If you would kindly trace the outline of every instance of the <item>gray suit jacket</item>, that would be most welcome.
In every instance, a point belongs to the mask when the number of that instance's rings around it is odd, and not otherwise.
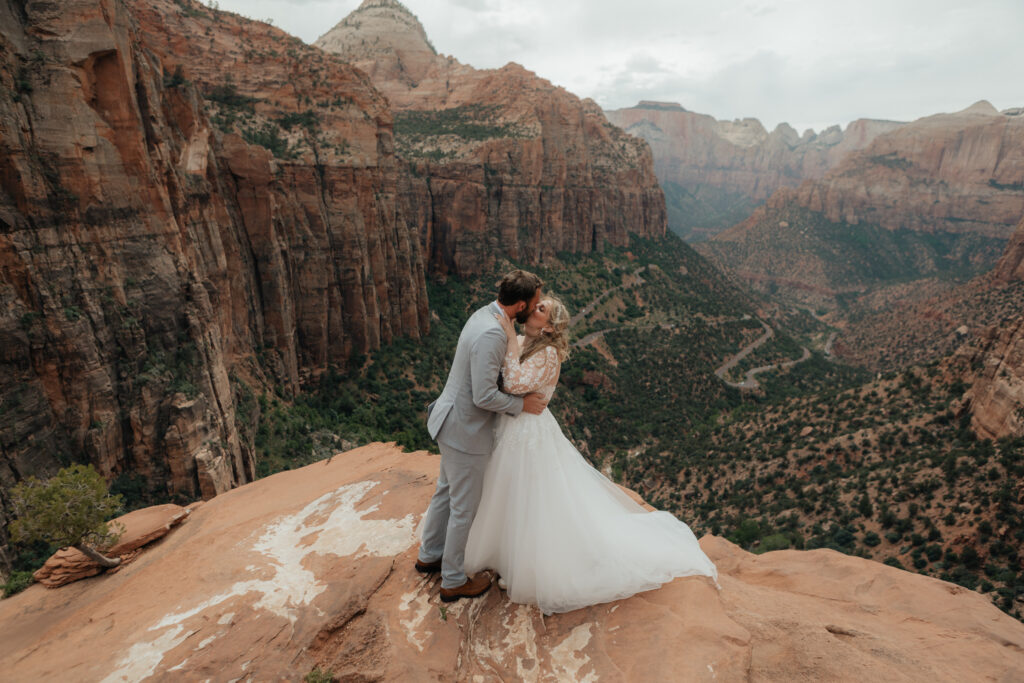
[[[522,411],[524,399],[498,391],[498,380],[507,346],[506,336],[495,316],[503,313],[496,301],[473,313],[462,329],[448,378],[442,394],[428,408],[427,427],[431,438],[464,453],[489,455],[493,447],[495,420],[497,414],[504,413],[514,416]]]

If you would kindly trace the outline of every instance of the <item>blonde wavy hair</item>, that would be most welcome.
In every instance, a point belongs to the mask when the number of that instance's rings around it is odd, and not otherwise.
[[[550,301],[548,326],[553,329],[550,333],[542,331],[537,337],[527,337],[524,342],[520,358],[521,363],[534,354],[549,346],[554,347],[558,354],[559,362],[563,362],[570,356],[569,345],[569,330],[570,316],[567,308],[557,297],[545,294],[541,297],[541,301]]]

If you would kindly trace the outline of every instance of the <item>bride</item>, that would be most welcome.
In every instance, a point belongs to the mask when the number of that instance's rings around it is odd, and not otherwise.
[[[485,474],[482,499],[466,545],[465,568],[468,574],[487,568],[497,570],[512,602],[536,604],[544,613],[564,612],[654,589],[678,576],[707,575],[717,582],[717,568],[703,552],[690,528],[667,512],[646,510],[589,464],[563,434],[555,418],[547,408],[540,415],[499,416],[495,447]],[[504,391],[515,394],[541,392],[550,401],[558,379],[561,363],[568,355],[569,312],[557,298],[545,296],[524,325],[524,337],[517,337],[511,322],[503,315],[497,316],[509,339],[503,369]]]

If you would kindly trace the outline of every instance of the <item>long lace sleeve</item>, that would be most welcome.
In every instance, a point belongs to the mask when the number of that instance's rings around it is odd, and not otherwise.
[[[551,384],[556,380],[559,370],[558,354],[555,348],[549,346],[527,358],[525,362],[520,363],[517,355],[511,352],[506,352],[503,369],[504,392],[521,395],[538,391]]]

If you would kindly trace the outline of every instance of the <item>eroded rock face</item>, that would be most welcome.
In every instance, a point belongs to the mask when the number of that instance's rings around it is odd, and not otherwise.
[[[0,468],[0,510],[7,510],[6,487],[25,476],[52,472],[71,458],[89,460],[109,479],[131,472],[165,494],[209,497],[254,478],[253,448],[239,437],[231,373],[263,377],[294,391],[305,377],[400,335],[417,336],[428,329],[423,263],[417,231],[400,214],[398,175],[387,103],[361,72],[268,26],[189,2],[100,0],[27,3],[0,1],[0,77],[9,96],[0,98]],[[204,95],[221,104],[211,124]],[[224,130],[239,130],[257,145]]]
[[[415,572],[416,530],[435,484],[439,457],[373,444],[297,470],[281,473],[224,493],[195,510],[186,524],[117,572],[50,591],[36,585],[0,603],[0,667],[15,680],[39,680],[57,674],[80,680],[141,680],[149,676],[261,680],[300,677],[318,665],[340,679],[391,680],[681,680],[1009,680],[1024,667],[1024,626],[993,606],[985,597],[952,584],[828,550],[746,553],[723,539],[705,535],[700,544],[719,567],[721,591],[704,577],[685,578],[627,599],[545,618],[531,606],[511,604],[496,587],[481,599],[445,604],[438,600],[438,581]]]
[[[829,220],[851,223],[872,222],[891,230],[902,228],[928,233],[976,234],[1005,239],[1011,235],[1024,212],[1024,117],[1000,113],[986,102],[980,102],[960,112],[926,117],[875,138],[867,148],[847,158],[821,181],[802,185],[791,198],[781,195],[768,204],[791,200],[809,209],[823,213]]]
[[[866,147],[875,137],[904,125],[897,122],[863,119],[852,122],[844,132],[837,125],[816,134],[808,129],[801,137],[790,125],[781,124],[769,134],[757,119],[719,121],[710,116],[688,111],[678,104],[643,101],[633,107],[606,112],[608,119],[629,133],[647,141],[652,149],[656,173],[670,200],[670,223],[679,221],[671,226],[688,239],[706,239],[746,217],[750,211],[780,188],[795,188],[806,180],[819,178],[851,152]],[[687,201],[678,208],[684,215],[672,216],[671,211],[673,200],[681,201]],[[701,207],[713,213],[701,215]]]
[[[1019,314],[987,328],[970,347],[973,353],[968,366],[977,369],[968,379],[973,383],[965,396],[972,416],[972,427],[980,437],[996,439],[1009,436],[1024,436],[1024,314]],[[1024,220],[1022,220],[991,277],[994,287],[1004,286],[1024,280]],[[1018,311],[1022,307],[1018,300]]]
[[[837,297],[857,296],[875,286],[930,277],[962,277],[964,273],[982,273],[996,264],[1024,211],[1024,117],[998,112],[985,102],[960,112],[927,117],[876,137],[866,148],[846,156],[841,163],[818,180],[806,182],[796,189],[780,189],[747,219],[698,247],[702,253],[754,286],[815,306],[835,307]]]
[[[972,417],[972,427],[980,437],[996,439],[1009,436],[1024,436],[1024,317],[1019,315],[1016,319],[984,331],[978,341],[973,366],[981,368],[973,375],[973,383],[967,394]]]
[[[594,102],[578,98],[512,63],[498,70],[478,70],[435,52],[418,21],[401,4],[390,0],[368,0],[315,43],[367,72],[376,86],[394,107],[397,153],[409,161],[409,173],[403,177],[400,198],[404,213],[418,225],[429,267],[439,272],[476,273],[491,265],[496,257],[505,256],[524,263],[538,263],[560,251],[589,252],[606,244],[627,245],[630,232],[649,237],[665,234],[666,220],[663,195],[655,177],[649,147],[610,124]]]
[[[993,276],[998,283],[1009,283],[1015,281],[1024,281],[1024,218],[1022,218],[1014,234],[1008,243],[1003,255],[993,271]]]

